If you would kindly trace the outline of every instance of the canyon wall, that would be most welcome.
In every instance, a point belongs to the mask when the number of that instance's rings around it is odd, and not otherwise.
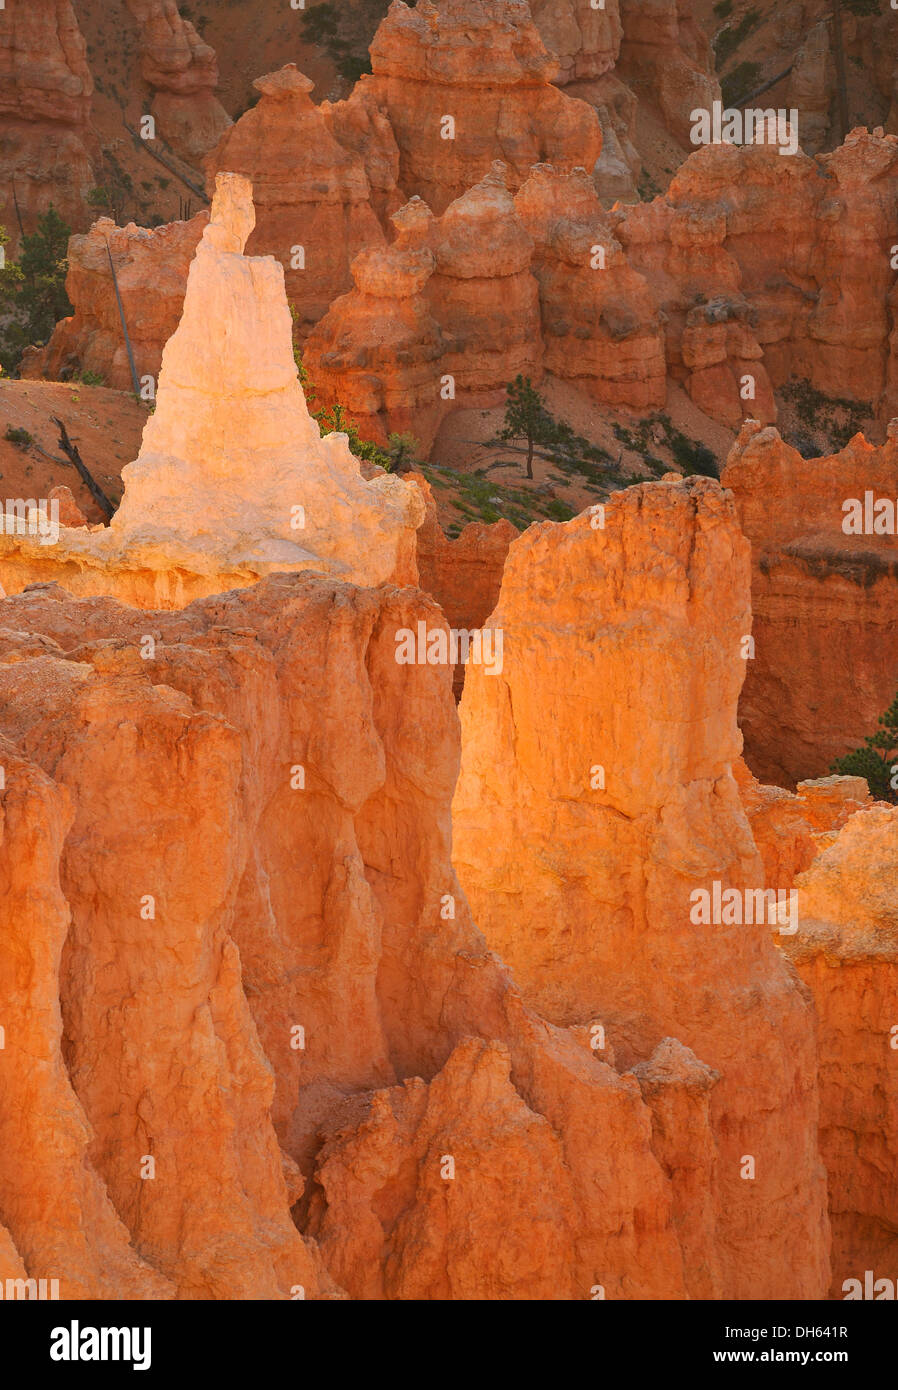
[[[753,658],[748,663],[739,711],[747,764],[762,781],[787,785],[830,772],[833,760],[861,745],[895,697],[898,644],[896,630],[898,539],[881,518],[864,534],[863,507],[866,494],[887,500],[894,514],[898,498],[898,427],[890,425],[885,445],[876,448],[858,435],[840,453],[823,459],[804,459],[772,430],[750,422],[743,428],[722,472],[722,483],[733,491],[742,528],[752,545]],[[857,505],[858,532],[845,505],[853,498]]]
[[[720,87],[714,71],[713,56],[708,38],[691,12],[690,0],[619,0],[623,34],[618,69],[622,78],[658,106],[667,127],[680,142],[688,146],[693,108],[710,109],[713,103],[720,100]]]
[[[27,774],[64,806],[67,788],[83,785],[74,834],[61,821],[46,853],[59,875],[57,918],[72,917],[60,986],[72,1084],[94,1132],[89,1163],[136,1249],[164,1270],[178,1296],[274,1297],[301,1283],[310,1299],[343,1289],[354,1297],[593,1298],[600,1284],[608,1297],[681,1297],[687,1291],[668,1178],[653,1149],[652,1115],[634,1078],[621,1076],[576,1033],[546,1024],[528,1009],[473,925],[449,862],[451,795],[458,764],[458,727],[447,666],[396,664],[397,631],[444,624],[436,604],[411,590],[360,589],[310,574],[274,576],[247,590],[199,601],[179,612],[137,612],[104,598],[76,601],[50,585],[2,601],[5,731],[21,750],[24,773],[11,763],[6,796],[16,798]],[[163,820],[166,854],[140,860],[150,809]],[[30,1273],[38,1269],[23,1246],[0,1184],[0,1212]],[[53,1014],[34,1019],[33,1038],[45,1038]],[[155,1156],[155,1180],[139,1176],[144,1154]],[[307,1237],[304,1244],[286,1220],[287,1200]],[[54,1153],[58,1183],[74,1162]],[[285,1157],[279,1170],[267,1107]],[[94,1218],[82,1230],[89,1247],[99,1235]]]

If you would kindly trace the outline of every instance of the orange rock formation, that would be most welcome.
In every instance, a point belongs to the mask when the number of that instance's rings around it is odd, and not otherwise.
[[[763,869],[730,770],[741,748],[735,708],[745,669],[740,644],[750,626],[748,545],[739,532],[733,503],[714,481],[694,479],[636,487],[613,495],[603,514],[587,512],[570,523],[535,525],[509,547],[499,600],[487,626],[503,634],[502,672],[469,663],[461,705],[464,756],[454,803],[454,863],[487,942],[511,964],[526,999],[559,1026],[604,1026],[619,1065],[647,1064],[664,1038],[675,1038],[695,1055],[676,1080],[686,1093],[670,1107],[701,1115],[708,1090],[708,1128],[694,1158],[714,1174],[702,1220],[718,1256],[719,1278],[701,1257],[685,1271],[692,1292],[728,1297],[821,1297],[829,1281],[824,1175],[817,1153],[817,1104],[812,1011],[772,944],[770,925],[695,924],[695,893],[733,885],[740,892],[764,886]],[[674,1165],[672,1183],[685,1210],[708,1181]],[[679,1141],[669,1134],[657,1151],[669,1163]]]
[[[805,460],[772,429],[761,429],[757,422],[745,425],[727,461],[721,481],[734,492],[742,529],[753,544],[752,592],[754,656],[749,662],[739,711],[749,767],[764,781],[785,784],[829,773],[833,760],[861,744],[895,696],[898,660],[896,569],[898,538],[877,521],[878,532],[862,533],[864,496],[887,499],[893,513],[898,502],[898,427],[890,426],[887,442],[878,449],[858,435],[837,456]],[[844,506],[853,499],[858,504],[860,535],[844,530],[851,519]]]
[[[620,51],[619,71],[627,81],[645,86],[660,109],[668,127],[684,143],[688,143],[694,108],[710,109],[713,102],[720,100],[720,86],[714,74],[709,40],[691,12],[690,0],[620,0],[623,40]]]
[[[798,882],[800,931],[783,944],[813,996],[817,1012],[821,1152],[828,1172],[833,1241],[831,1297],[845,1298],[848,1279],[864,1282],[868,1269],[878,1277],[893,1269],[898,1255],[895,1215],[898,1205],[898,1088],[894,1056],[898,1045],[898,950],[896,910],[898,851],[898,809],[878,806],[854,815]]]
[[[100,153],[89,127],[93,82],[86,58],[86,45],[70,0],[28,0],[27,4],[9,4],[0,10],[0,118],[3,130],[0,154],[0,217],[10,235],[12,251],[18,246],[19,228],[14,206],[17,199],[26,232],[34,230],[37,218],[52,204],[71,225],[83,225],[85,199],[95,181],[92,162]]]
[[[163,348],[176,329],[183,310],[188,271],[209,216],[204,210],[188,222],[175,222],[151,230],[131,224],[120,229],[108,218],[100,218],[85,235],[75,235],[69,241],[66,289],[76,313],[58,323],[46,348],[28,354],[21,374],[56,379],[87,372],[102,376],[106,385],[123,390],[134,389],[110,265],[111,256],[139,380],[148,375],[158,379]]]
[[[126,0],[128,8],[140,25],[139,40],[140,75],[153,91],[152,111],[161,137],[189,162],[196,162],[212,149],[230,123],[230,119],[215,95],[218,78],[217,58],[213,49],[199,37],[193,25],[182,17],[174,0]]]
[[[370,46],[373,76],[362,78],[357,89],[370,94],[388,114],[400,153],[399,183],[408,195],[419,194],[438,215],[488,172],[494,158],[508,164],[510,188],[517,189],[534,163],[545,161],[566,169],[581,165],[591,170],[601,151],[601,128],[595,111],[585,103],[567,96],[551,83],[559,65],[543,44],[525,0],[447,0],[438,7],[427,0],[410,9],[400,0],[393,1]]]
[[[75,1091],[95,1132],[88,1169],[56,1152],[50,1157],[57,1185],[86,1171],[123,1224],[134,1248],[162,1265],[180,1295],[276,1296],[301,1282],[310,1298],[333,1290],[314,1253],[285,1224],[287,1190],[302,1229],[316,1238],[331,1280],[355,1297],[595,1297],[682,1297],[686,1290],[669,1179],[653,1149],[652,1115],[634,1078],[619,1075],[578,1032],[548,1025],[528,1009],[473,925],[449,862],[449,806],[460,750],[447,667],[396,664],[396,630],[444,621],[435,604],[410,590],[353,588],[321,575],[277,575],[252,588],[196,602],[182,612],[137,612],[106,599],[74,600],[49,587],[3,601],[6,730],[28,750],[7,780],[7,797],[21,795],[30,775],[60,802],[97,758],[105,809],[86,799],[60,857],[61,824],[47,862],[59,866],[58,920],[73,913],[61,987]],[[150,813],[171,851],[148,862],[140,856]],[[0,1214],[31,1274],[36,1269],[0,1188]],[[169,1065],[142,1042],[164,1011]],[[268,1102],[288,1171],[285,1189],[264,1112]],[[53,1035],[50,1010],[34,1021],[30,1050]],[[137,1167],[146,1152],[156,1156],[154,1187],[145,1188]],[[139,915],[145,893],[154,899],[151,930]],[[93,1219],[81,1228],[89,1247],[98,1233]]]
[[[402,200],[395,191],[398,155],[387,120],[379,113],[372,113],[365,133],[376,140],[378,150],[367,159],[357,147],[359,116],[368,113],[355,101],[352,118],[337,119],[328,104],[314,106],[309,94],[314,85],[291,64],[278,72],[258,79],[254,84],[262,98],[226,134],[206,162],[211,193],[217,172],[228,170],[246,175],[253,183],[258,220],[248,246],[250,254],[273,254],[284,267],[288,298],[295,307],[301,336],[324,314],[334,298],[350,287],[349,264],[360,249],[382,245],[386,240],[374,206],[377,201],[393,212]],[[374,186],[380,185],[384,196],[379,200],[374,197]]]

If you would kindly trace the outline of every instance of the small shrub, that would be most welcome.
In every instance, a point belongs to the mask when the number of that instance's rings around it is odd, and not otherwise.
[[[34,438],[29,431],[23,428],[16,428],[8,426],[5,433],[5,439],[20,448],[24,449],[29,447],[34,442]]]

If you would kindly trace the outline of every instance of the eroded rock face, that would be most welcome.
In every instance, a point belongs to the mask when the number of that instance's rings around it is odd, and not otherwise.
[[[798,876],[810,867],[819,854],[833,842],[838,832],[856,812],[873,805],[865,778],[849,776],[832,776],[799,782],[794,793],[777,786],[760,784],[741,759],[734,766],[734,774],[752,834],[763,861],[765,882],[787,889],[793,886]]]
[[[43,1141],[35,1145],[59,1192],[92,1194],[80,1232],[54,1230],[65,1296],[73,1296],[66,1241],[97,1259],[108,1242],[115,1262],[79,1295],[111,1297],[129,1270],[138,1297],[142,1274],[148,1296],[165,1282],[139,1265],[111,1219],[110,1200],[136,1251],[169,1279],[180,1297],[277,1298],[299,1283],[318,1291],[314,1262],[291,1223],[281,1158],[269,1117],[273,1085],[243,994],[237,950],[221,923],[234,849],[231,811],[241,765],[238,736],[222,720],[195,710],[170,688],[151,686],[145,676],[117,678],[86,662],[61,659],[60,649],[41,655],[6,631],[0,668],[5,716],[2,732],[21,753],[7,773],[6,816],[40,792],[50,802],[44,851],[51,892],[36,922],[35,957],[49,956],[39,977],[50,1006],[30,1019],[35,1039],[47,1056],[43,1103],[26,1123],[44,1123]],[[157,835],[166,846],[162,882],[149,882],[145,845]],[[53,1085],[69,1116],[68,1133],[46,1109]],[[31,1274],[43,1252],[16,1240]],[[60,1003],[65,1027],[65,1069],[60,1054]],[[14,1021],[18,1046],[24,1045],[25,1018]],[[205,1163],[197,1163],[197,1137],[201,1133]],[[4,1201],[4,1214],[19,1217],[18,1206]],[[198,793],[195,806],[183,795],[188,785]],[[68,1077],[81,1105],[66,1097]],[[52,799],[66,810],[54,821]]]
[[[139,39],[140,75],[154,92],[152,111],[161,135],[183,158],[196,163],[214,147],[231,122],[215,95],[218,79],[218,65],[216,53],[198,34],[192,23],[182,17],[174,0],[126,0],[128,8],[140,26]]]
[[[362,77],[359,84],[387,112],[400,153],[399,181],[407,195],[418,194],[438,215],[487,173],[493,160],[502,159],[509,167],[509,186],[513,191],[525,180],[532,164],[546,160],[564,169],[582,165],[590,170],[601,152],[601,131],[596,112],[584,102],[566,96],[552,83],[559,65],[544,45],[524,0],[449,0],[438,7],[426,0],[412,9],[395,0],[370,45],[373,76]]]
[[[865,403],[875,412],[890,409],[894,351],[889,295],[894,277],[883,249],[895,224],[898,189],[898,138],[856,129],[837,150],[813,160],[800,152],[782,157],[772,145],[707,145],[690,156],[678,171],[666,194],[652,203],[620,211],[609,219],[633,266],[649,280],[670,320],[667,333],[669,369],[676,375],[688,371],[687,388],[703,409],[723,392],[722,367],[738,380],[752,374],[754,395],[741,401],[732,381],[720,408],[738,425],[738,412],[773,423],[768,392],[794,378],[805,379],[825,394]]]
[[[628,81],[643,84],[659,107],[669,130],[684,143],[688,143],[691,124],[690,112],[695,108],[710,109],[713,102],[720,99],[720,87],[713,70],[713,60],[709,40],[691,12],[690,0],[620,0],[620,15],[623,31],[619,63],[620,74]]]
[[[663,405],[666,397],[664,334],[654,296],[642,276],[632,270],[619,243],[610,234],[594,185],[584,169],[564,175],[548,166],[536,166],[515,198],[515,208],[536,247],[532,268],[539,285],[542,328],[545,342],[544,368],[557,376],[574,380],[602,402],[647,410]]]
[[[537,282],[529,269],[533,245],[507,188],[507,167],[497,160],[487,175],[436,219],[422,199],[414,198],[392,217],[397,239],[388,247],[361,252],[351,266],[357,289],[338,299],[308,338],[303,360],[325,404],[344,403],[366,436],[384,441],[389,432],[411,430],[427,452],[443,417],[459,405],[495,405],[504,401],[507,384],[520,373],[538,380],[541,374],[540,300]]]
[[[4,724],[0,753],[3,768],[0,921],[4,949],[0,955],[0,995],[3,1018],[3,1066],[0,1070],[0,1215],[0,1272],[4,1276],[57,1280],[60,1298],[171,1298],[176,1293],[172,1284],[140,1259],[98,1173],[90,1161],[91,1130],[62,1054],[61,961],[71,913],[60,882],[60,857],[75,814],[71,794],[22,751]],[[56,646],[51,640],[23,638],[23,646],[38,658]]]
[[[417,224],[429,225],[432,216],[421,200],[413,200],[392,218],[398,236],[392,244],[359,252],[351,266],[355,289],[337,299],[308,337],[302,359],[324,405],[343,404],[363,436],[385,444],[390,432],[411,432],[427,452],[448,407],[439,387],[447,343],[422,291],[437,264],[432,251],[413,230]]]
[[[764,874],[730,769],[741,748],[735,710],[744,673],[741,638],[749,629],[749,554],[730,499],[713,481],[694,480],[639,486],[611,496],[601,525],[587,513],[569,523],[534,525],[508,549],[499,601],[487,625],[504,635],[502,673],[469,663],[461,705],[464,756],[454,803],[455,865],[488,943],[510,963],[527,999],[558,1025],[604,1025],[620,1065],[646,1062],[664,1037],[674,1037],[721,1076],[710,1095],[710,1125],[716,1152],[713,1210],[722,1297],[821,1295],[828,1282],[825,1184],[817,1153],[813,1021],[810,1005],[775,952],[768,925],[702,924],[694,915],[695,893],[731,885],[740,892],[764,886]],[[754,1179],[745,1178],[745,1156],[754,1157]],[[788,1212],[771,1212],[788,1190]],[[795,1136],[785,1155],[782,1133]]]
[[[399,155],[384,116],[372,126],[355,102],[352,112],[331,120],[329,105],[316,106],[309,95],[314,85],[291,63],[279,71],[257,79],[254,85],[262,98],[229,130],[207,161],[210,192],[218,172],[225,170],[241,173],[252,181],[257,214],[256,225],[248,245],[248,253],[274,255],[284,268],[288,300],[296,307],[298,335],[303,339],[336,298],[351,287],[350,262],[361,249],[384,246],[386,239],[374,207],[371,171],[383,186],[381,202],[393,212],[402,200],[394,191]],[[374,140],[383,155],[377,172],[358,147],[366,135],[368,146]]]
[[[559,68],[555,81],[560,85],[577,80],[601,77],[613,69],[620,51],[622,28],[618,0],[605,0],[603,7],[586,0],[535,0],[531,7],[532,18],[548,50],[558,58]]]
[[[76,313],[58,323],[47,347],[30,356],[25,374],[56,379],[87,372],[102,376],[106,385],[123,390],[134,389],[109,261],[111,253],[139,380],[147,375],[158,378],[164,345],[176,330],[182,312],[189,268],[210,215],[203,210],[188,222],[177,222],[151,229],[130,225],[119,229],[109,218],[101,218],[86,234],[73,236],[69,244],[66,289]]]
[[[164,1265],[182,1293],[271,1297],[301,1282],[311,1298],[333,1292],[313,1247],[289,1236],[267,1105],[287,1161],[290,1197],[302,1229],[317,1237],[330,1277],[354,1297],[593,1298],[600,1283],[609,1297],[684,1297],[682,1252],[673,1225],[672,1184],[653,1149],[653,1116],[634,1077],[621,1076],[579,1031],[550,1026],[529,1010],[474,926],[449,862],[449,807],[460,751],[448,667],[396,663],[397,630],[444,624],[436,604],[410,589],[358,589],[316,574],[274,576],[251,588],[199,601],[180,611],[138,612],[107,599],[73,600],[50,585],[1,602],[4,727],[51,800],[98,772],[68,837],[62,822],[52,845],[59,864],[58,920],[73,912],[61,986],[73,1083],[95,1134],[90,1157],[134,1243]],[[133,1161],[146,1151],[157,1155],[155,1185],[141,1203]],[[145,859],[151,806],[169,851]],[[144,891],[154,898],[155,919],[140,919]],[[22,794],[19,772],[7,779],[6,798]],[[234,1265],[232,1232],[240,1236],[245,1258]],[[0,1216],[16,1238],[15,1224],[0,1195]],[[52,1019],[35,1021],[38,1038],[53,1030]],[[164,1037],[145,1043],[164,1016]]]
[[[821,1152],[828,1171],[833,1244],[831,1297],[842,1298],[852,1291],[845,1281],[855,1279],[864,1285],[866,1272],[891,1279],[898,1254],[894,1217],[898,1199],[898,1081],[895,1059],[898,1006],[898,924],[895,907],[898,884],[898,809],[881,805],[855,814],[799,881],[799,931],[783,945],[812,992],[818,1016]]]
[[[752,590],[754,657],[748,661],[740,712],[748,765],[763,781],[786,785],[830,772],[833,760],[861,745],[895,697],[898,640],[896,634],[898,538],[882,528],[864,534],[864,493],[870,493],[870,519],[875,498],[889,498],[893,513],[898,502],[898,431],[878,449],[858,435],[838,455],[806,461],[773,430],[751,422],[744,427],[729,456],[721,480],[734,494],[742,528],[752,544]],[[843,529],[857,516],[860,533]]]
[[[505,399],[505,387],[520,373],[537,380],[541,374],[540,306],[538,287],[529,267],[534,245],[518,214],[509,190],[510,170],[498,160],[476,185],[453,202],[428,230],[435,261],[434,272],[425,284],[424,293],[432,314],[440,324],[446,344],[441,367],[455,382],[455,399],[463,403],[499,403]]]
[[[12,193],[13,183],[26,232],[34,231],[38,216],[52,205],[71,226],[83,225],[84,200],[94,183],[92,160],[100,154],[89,126],[93,83],[86,59],[86,45],[70,0],[28,0],[28,4],[10,4],[0,11],[0,179],[4,201],[2,221],[10,235],[11,252],[18,246],[19,232]]]
[[[61,579],[76,593],[115,593],[138,606],[181,606],[195,596],[255,581],[262,573],[310,567],[368,583],[415,581],[414,532],[424,513],[418,490],[385,473],[366,483],[343,435],[322,436],[307,409],[296,372],[282,270],[273,257],[248,258],[241,253],[255,221],[250,184],[239,175],[219,175],[211,216],[190,269],[183,316],[163,355],[156,409],[145,426],[140,456],[124,472],[125,494],[109,528],[61,531],[58,545],[49,548],[37,537],[5,534],[0,571],[6,592],[16,592],[35,579]]]

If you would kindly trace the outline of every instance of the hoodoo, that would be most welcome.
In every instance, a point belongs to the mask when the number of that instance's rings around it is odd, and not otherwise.
[[[10,594],[37,580],[58,580],[78,594],[113,593],[136,606],[180,606],[197,596],[247,584],[273,571],[313,569],[361,583],[408,582],[416,578],[414,533],[425,511],[417,488],[385,473],[368,483],[342,434],[323,437],[308,411],[297,376],[282,269],[272,257],[246,258],[242,252],[254,221],[251,184],[240,175],[219,174],[212,211],[191,266],[181,322],[164,350],[156,407],[145,428],[139,458],[124,471],[125,494],[108,529],[64,530],[52,552],[30,536],[0,536],[0,581]]]

